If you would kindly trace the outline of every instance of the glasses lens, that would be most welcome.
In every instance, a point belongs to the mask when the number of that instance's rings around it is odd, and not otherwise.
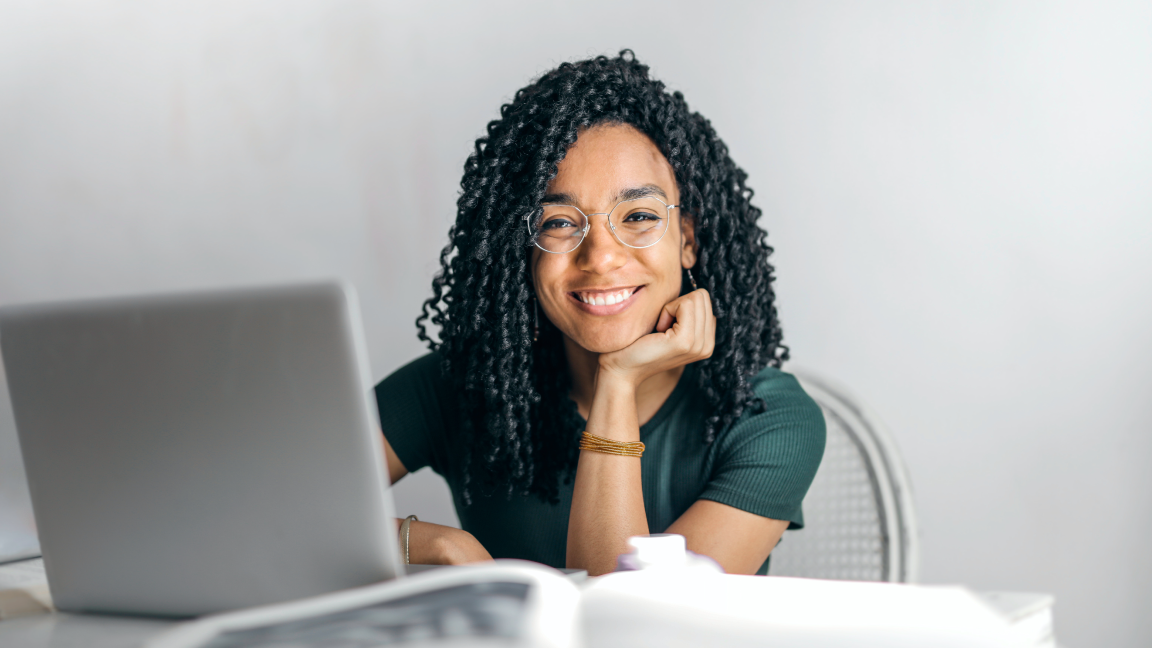
[[[587,222],[585,215],[575,207],[564,205],[545,205],[539,218],[532,229],[536,244],[549,252],[560,253],[568,252],[576,248],[582,240]]]
[[[660,240],[668,227],[668,207],[656,198],[643,198],[624,202],[617,205],[609,217],[616,235],[626,245],[639,248],[651,246]]]

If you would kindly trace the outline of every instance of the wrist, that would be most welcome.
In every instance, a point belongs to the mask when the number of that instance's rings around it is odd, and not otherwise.
[[[603,371],[598,375],[587,421],[586,432],[616,441],[631,442],[639,439],[636,402],[637,386],[629,377],[609,371]]]
[[[596,418],[595,413],[617,412],[622,409],[635,410],[636,404],[637,384],[628,376],[616,374],[609,371],[600,373],[597,377],[589,418],[589,422]]]
[[[595,383],[595,396],[603,393],[626,394],[634,394],[643,378],[633,372],[624,370],[602,361],[599,365]]]

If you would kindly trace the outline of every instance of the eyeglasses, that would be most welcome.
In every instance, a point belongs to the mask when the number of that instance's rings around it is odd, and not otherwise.
[[[533,243],[543,251],[556,254],[563,254],[575,250],[582,242],[590,229],[590,216],[607,215],[610,229],[616,239],[625,246],[638,249],[652,246],[659,242],[668,229],[671,209],[677,209],[679,205],[668,205],[656,197],[650,196],[637,199],[621,201],[610,212],[586,214],[573,205],[545,204],[526,217],[526,223]]]

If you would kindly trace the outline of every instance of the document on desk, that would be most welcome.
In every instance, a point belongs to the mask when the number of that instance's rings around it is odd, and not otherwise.
[[[791,578],[706,574],[688,575],[644,571],[613,574],[593,580],[582,594],[582,623],[587,645],[602,648],[645,647],[660,648],[721,645],[729,647],[776,645],[804,648],[851,646],[901,647],[1016,648],[1026,645],[1011,632],[1007,621],[965,588]]]

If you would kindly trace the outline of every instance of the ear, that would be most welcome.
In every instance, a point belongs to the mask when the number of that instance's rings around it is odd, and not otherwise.
[[[683,214],[680,219],[681,237],[681,264],[683,268],[690,268],[695,265],[697,258],[697,249],[695,233],[695,220],[691,214]]]

